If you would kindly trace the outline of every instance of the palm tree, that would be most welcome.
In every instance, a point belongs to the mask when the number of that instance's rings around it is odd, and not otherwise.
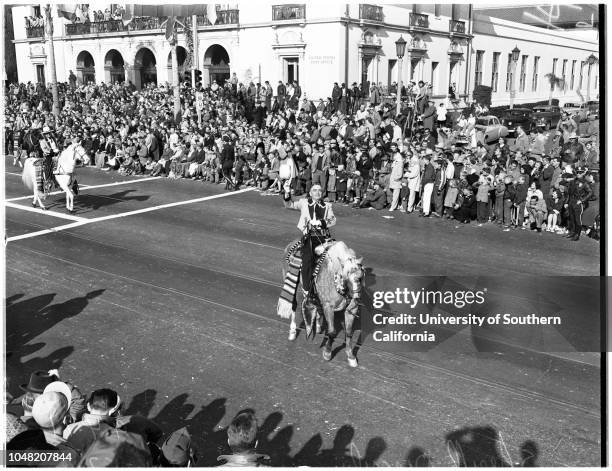
[[[553,94],[555,87],[559,89],[563,89],[565,85],[565,82],[563,78],[557,76],[553,73],[549,73],[544,76],[548,81],[550,85],[549,106],[552,106]]]

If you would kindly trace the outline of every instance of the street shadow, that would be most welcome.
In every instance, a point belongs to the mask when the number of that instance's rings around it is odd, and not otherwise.
[[[187,426],[192,438],[198,453],[198,466],[208,466],[210,467],[218,465],[217,458],[218,456],[229,452],[227,441],[226,429],[220,428],[219,425],[226,413],[226,398],[216,398],[206,405],[201,406],[200,410],[188,421]]]
[[[289,444],[293,434],[293,426],[289,425],[279,429],[280,424],[284,416],[279,412],[273,412],[267,416],[259,428],[258,435],[259,439],[258,446],[259,451],[270,456],[270,461],[276,466],[288,467],[293,465],[293,460],[289,454],[291,449]]]
[[[448,433],[445,437],[446,444],[450,454],[455,464],[461,467],[505,467],[510,466],[510,463],[506,462],[499,452],[499,448],[500,436],[496,429],[491,426],[477,426],[475,427],[465,427]]]
[[[73,298],[63,303],[51,304],[55,297],[55,293],[47,294],[24,299],[22,294],[12,296],[6,300],[6,342],[7,356],[6,361],[7,389],[11,394],[19,392],[18,385],[24,383],[32,372],[36,370],[47,370],[60,367],[66,358],[73,353],[74,347],[68,346],[57,349],[45,356],[40,356],[23,361],[23,358],[28,357],[45,348],[46,344],[42,342],[29,343],[48,330],[65,320],[79,315],[87,306],[91,300],[101,295],[105,290],[101,289],[89,292],[83,296]]]
[[[155,404],[156,397],[158,392],[152,389],[148,389],[144,391],[133,396],[131,400],[129,405],[123,410],[123,415],[139,415],[144,417],[148,417]]]
[[[422,448],[415,446],[410,449],[407,454],[404,463],[404,467],[431,467],[431,460],[429,456],[426,451]]]
[[[339,429],[334,438],[332,448],[322,450],[317,458],[317,466],[334,467],[354,467],[358,465],[359,457],[355,457],[351,448],[355,432],[354,428],[350,425],[346,424]]]
[[[111,206],[120,203],[134,201],[138,201],[140,202],[149,200],[151,196],[149,195],[131,196],[127,196],[128,194],[138,190],[132,189],[128,189],[109,195],[100,195],[85,193],[79,194],[75,199],[75,209],[87,209],[96,210],[105,207]]]
[[[539,450],[537,444],[531,440],[526,440],[520,447],[520,452],[521,460],[520,465],[523,467],[538,467],[537,460],[539,454]]]
[[[317,433],[306,442],[301,449],[301,450],[296,453],[293,458],[294,466],[305,466],[316,467],[320,466],[318,454],[319,455],[323,442],[322,438],[320,433]]]
[[[373,467],[377,466],[377,462],[386,450],[387,446],[385,440],[381,437],[374,437],[368,441],[366,448],[364,457],[360,460],[359,467]]]

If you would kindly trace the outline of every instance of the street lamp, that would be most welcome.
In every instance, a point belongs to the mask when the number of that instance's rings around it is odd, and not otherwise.
[[[513,109],[515,96],[515,79],[517,64],[520,54],[520,50],[516,45],[515,48],[511,51],[512,53],[511,57],[512,61],[512,70],[510,98],[510,109]]]
[[[396,117],[399,116],[401,107],[401,80],[402,62],[406,47],[407,42],[406,42],[401,35],[400,38],[395,42],[396,46],[396,52],[398,59],[398,69],[397,90],[397,94]]]
[[[587,85],[587,102],[590,101],[590,90],[591,72],[592,66],[597,62],[597,58],[592,52],[587,58],[586,62],[589,64],[588,72]]]

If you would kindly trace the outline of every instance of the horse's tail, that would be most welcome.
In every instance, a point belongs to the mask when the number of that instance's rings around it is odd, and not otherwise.
[[[31,191],[33,191],[36,185],[35,178],[36,180],[36,172],[33,163],[33,159],[26,159],[24,165],[22,175],[22,180],[24,185]]]

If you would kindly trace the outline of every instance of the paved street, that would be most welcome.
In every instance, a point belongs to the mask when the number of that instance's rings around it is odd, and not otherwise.
[[[358,350],[359,368],[350,370],[341,349],[328,364],[321,359],[318,336],[312,343],[300,335],[294,343],[287,340],[288,325],[274,313],[281,285],[280,264],[283,247],[297,236],[298,213],[283,209],[279,198],[248,191],[226,195],[220,185],[162,179],[131,179],[90,169],[79,169],[79,182],[85,186],[76,201],[76,218],[67,219],[62,195],[48,197],[49,214],[30,210],[30,199],[9,200],[26,195],[16,168],[7,166],[6,199],[20,207],[6,207],[7,309],[8,390],[15,395],[32,370],[59,367],[62,378],[72,380],[85,392],[105,386],[117,390],[128,405],[126,412],[149,415],[168,432],[189,424],[202,458],[199,464],[212,465],[225,443],[223,431],[235,413],[246,407],[254,408],[262,423],[261,450],[271,455],[275,464],[452,466],[454,462],[446,447],[444,437],[473,437],[471,446],[477,456],[492,456],[491,433],[496,430],[502,438],[498,458],[509,463],[522,461],[520,449],[536,444],[536,463],[541,466],[599,466],[601,445],[600,371],[597,354],[558,354],[518,353],[511,348],[505,353],[478,353],[473,345],[456,353],[435,349],[428,352],[388,352],[365,340]],[[599,243],[585,237],[575,244],[557,235],[517,231],[505,233],[489,224],[482,227],[395,213],[360,210],[335,206],[338,223],[333,234],[363,256],[368,272],[368,292],[412,275],[477,276],[500,275],[511,288],[524,274],[582,276],[599,275]],[[578,278],[566,281],[573,289],[581,284]],[[341,347],[342,333],[334,346]],[[556,301],[565,302],[563,292]]]

